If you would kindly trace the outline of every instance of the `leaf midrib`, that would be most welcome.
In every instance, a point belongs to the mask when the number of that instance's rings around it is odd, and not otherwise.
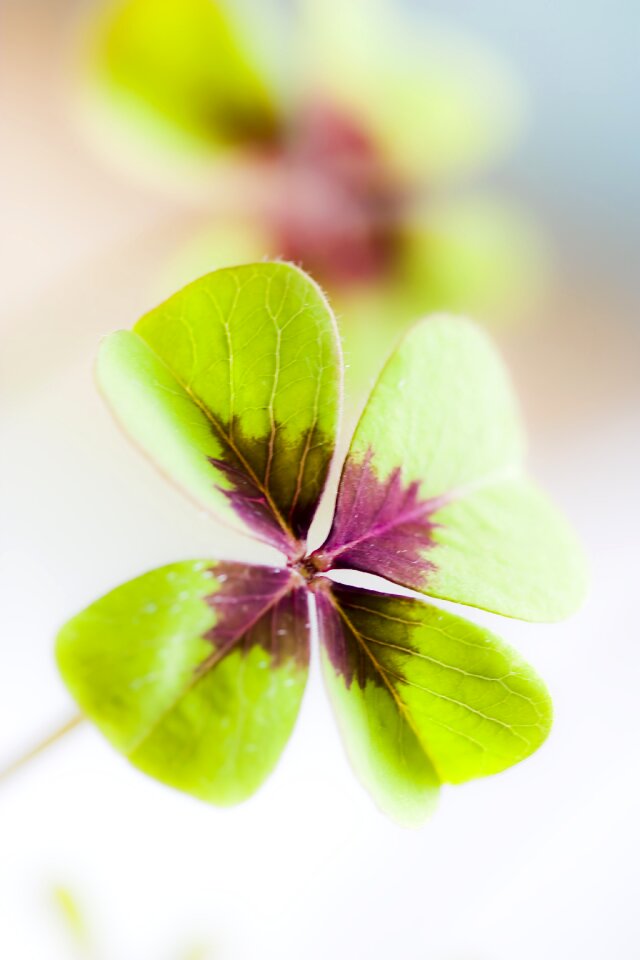
[[[212,412],[182,379],[176,372],[172,365],[153,348],[143,336],[134,330],[133,333],[141,340],[154,356],[169,372],[177,384],[200,410],[216,431],[223,443],[227,445],[244,467],[252,481],[264,496],[275,519],[285,534],[296,542],[296,538],[292,529],[287,523],[276,504],[267,486],[261,481],[232,438]]]
[[[292,590],[294,579],[291,575],[286,582],[247,624],[243,624],[235,636],[194,668],[191,678],[171,702],[152,722],[142,735],[137,738],[133,744],[124,751],[126,756],[130,758],[140,749],[167,717],[201,680],[205,678],[214,667],[232,651],[246,633],[270,610]]]
[[[382,666],[369,648],[366,641],[396,649],[405,653],[429,660],[448,669],[457,670],[452,666],[404,647],[364,635],[354,625],[337,601],[334,605],[363,649],[368,655],[415,735],[423,750],[443,783],[445,780],[424,744],[423,740],[412,722],[403,702],[397,695],[388,677],[391,676],[413,688],[421,690],[437,698],[452,702],[487,721],[507,730],[517,739],[522,741],[527,748],[531,748],[531,742],[523,735],[516,730],[514,725],[476,709],[462,700],[450,697],[416,683],[397,673]],[[491,753],[483,743],[467,734],[445,724],[431,716],[431,721],[447,729],[456,736],[469,740],[484,753]],[[509,685],[503,682],[499,684],[510,694],[521,698],[535,707],[536,705],[532,699],[512,689]],[[496,678],[477,675],[479,679],[496,682]],[[538,722],[530,725],[540,730],[542,725]],[[373,612],[365,607],[360,607],[368,612]],[[505,678],[497,678],[499,682]]]
[[[426,758],[431,765],[436,775],[441,783],[445,781],[438,767],[419,734],[406,706],[398,696],[393,686],[389,681],[383,667],[364,642],[359,632],[342,608],[338,601],[330,596],[330,601],[338,614],[343,620],[361,648],[369,658],[389,693],[399,712],[416,739]]]
[[[368,540],[374,539],[406,523],[419,518],[427,514],[434,515],[452,503],[463,499],[477,492],[497,484],[504,480],[515,479],[523,475],[519,464],[514,463],[451,491],[425,500],[418,506],[406,512],[397,514],[391,520],[379,525],[373,524],[366,532],[335,549],[327,551],[327,556],[334,558],[351,549],[355,546]]]

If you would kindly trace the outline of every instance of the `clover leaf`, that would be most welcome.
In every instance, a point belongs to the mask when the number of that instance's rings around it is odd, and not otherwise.
[[[123,426],[163,470],[206,507],[281,550],[283,563],[276,568],[206,558],[162,567],[117,588],[68,622],[57,637],[57,657],[62,676],[83,712],[135,766],[164,782],[215,804],[233,804],[251,795],[274,767],[295,723],[307,676],[310,644],[317,631],[327,685],[354,768],[381,808],[403,823],[418,823],[432,807],[440,785],[495,773],[529,756],[547,736],[551,715],[550,695],[530,667],[491,633],[418,598],[393,595],[392,584],[528,620],[562,617],[578,604],[584,579],[580,550],[562,520],[523,474],[521,428],[508,379],[487,337],[467,321],[440,316],[415,325],[384,368],[361,419],[344,464],[331,531],[324,545],[309,552],[306,533],[320,502],[335,444],[343,365],[334,317],[317,284],[290,263],[264,263],[216,271],[190,285],[140,320],[130,332],[116,332],[103,341],[97,366],[101,388]],[[342,567],[387,578],[390,592],[340,584],[333,573]]]
[[[334,447],[341,390],[340,348],[334,320],[321,290],[294,267],[252,266],[219,271],[193,283],[137,322],[132,331],[121,331],[104,340],[98,361],[98,381],[121,424],[163,470],[206,507],[290,553],[305,536],[323,487]]]
[[[486,336],[465,320],[437,317],[415,325],[383,369],[355,432],[342,474],[333,528],[322,550],[322,563],[373,573],[427,594],[531,621],[561,619],[579,603],[582,587],[582,560],[564,520],[525,476],[523,465],[524,444],[520,420],[505,370]]]

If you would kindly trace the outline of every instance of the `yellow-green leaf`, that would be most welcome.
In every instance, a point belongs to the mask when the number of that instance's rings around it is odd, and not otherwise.
[[[134,765],[163,782],[209,802],[224,805],[239,802],[255,791],[274,767],[294,725],[305,684],[309,654],[307,598],[292,581],[289,571],[202,560],[174,564],[152,571],[117,588],[71,619],[61,630],[56,644],[60,673],[83,712]]]
[[[98,361],[98,381],[119,422],[162,469],[206,508],[284,550],[295,553],[297,540],[303,542],[320,497],[334,449],[340,401],[342,367],[335,321],[326,300],[314,282],[294,266],[283,263],[264,263],[216,271],[194,282],[142,318],[131,331],[116,332],[103,342]]]

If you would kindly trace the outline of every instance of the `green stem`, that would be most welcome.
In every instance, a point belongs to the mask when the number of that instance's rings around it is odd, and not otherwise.
[[[80,714],[74,716],[22,755],[13,761],[6,767],[0,770],[0,784],[8,779],[50,747],[56,743],[67,734],[79,726],[84,720],[84,716]]]

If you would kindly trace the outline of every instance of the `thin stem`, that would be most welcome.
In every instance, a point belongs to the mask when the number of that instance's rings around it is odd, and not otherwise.
[[[8,779],[50,747],[56,743],[67,734],[79,726],[85,719],[81,713],[72,717],[60,727],[54,731],[41,741],[0,771],[0,784]]]

